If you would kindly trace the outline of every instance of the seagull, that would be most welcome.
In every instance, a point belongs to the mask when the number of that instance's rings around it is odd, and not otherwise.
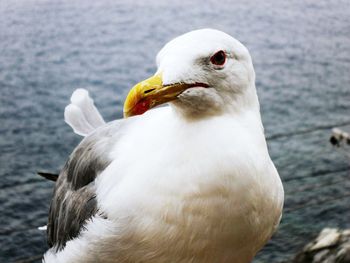
[[[153,76],[137,84],[130,90],[124,105],[124,118],[107,123],[90,107],[79,103],[79,97],[88,97],[81,91],[73,103],[78,107],[66,110],[66,119],[84,138],[69,157],[56,182],[48,218],[47,235],[49,249],[44,255],[43,262],[119,262],[224,262],[247,263],[251,261],[276,230],[281,219],[284,196],[283,186],[277,171],[269,155],[260,114],[259,104],[255,86],[255,74],[250,54],[246,47],[230,35],[214,29],[200,29],[182,35],[168,42],[157,55],[157,70]],[[95,116],[97,120],[92,120],[88,117]]]

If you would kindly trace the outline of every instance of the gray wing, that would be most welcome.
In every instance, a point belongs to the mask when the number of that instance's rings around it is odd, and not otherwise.
[[[108,156],[110,150],[119,137],[120,127],[125,125],[125,120],[111,122],[106,125],[99,128],[89,136],[85,137],[79,145],[75,149],[71,155],[60,173],[56,183],[50,208],[47,227],[47,236],[49,248],[54,247],[58,250],[64,248],[66,242],[78,236],[86,221],[96,214],[100,212],[97,206],[94,183],[96,176],[108,166],[111,162]]]

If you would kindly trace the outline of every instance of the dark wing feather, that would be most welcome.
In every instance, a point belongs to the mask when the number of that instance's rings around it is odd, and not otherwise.
[[[43,172],[37,172],[37,174],[43,177],[48,180],[53,181],[57,181],[59,175],[58,174]]]
[[[69,158],[59,175],[56,183],[50,208],[48,220],[47,231],[48,243],[49,247],[54,247],[58,250],[64,248],[66,242],[78,236],[86,221],[96,214],[98,210],[95,193],[94,181],[97,175],[107,167],[111,161],[108,157],[108,153],[118,138],[118,134],[122,121],[114,121],[98,129],[90,135],[84,138],[82,142],[78,145]]]

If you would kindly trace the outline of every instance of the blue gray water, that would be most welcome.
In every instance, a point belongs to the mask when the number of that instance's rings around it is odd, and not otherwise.
[[[238,0],[234,1],[160,1],[152,0],[147,2],[102,0],[98,1],[69,0],[57,1],[34,0],[0,1],[0,262],[11,262],[19,259],[41,254],[47,249],[45,233],[37,231],[36,226],[45,225],[53,184],[35,175],[37,170],[58,171],[80,138],[63,122],[63,111],[73,90],[80,87],[88,89],[106,120],[113,120],[122,116],[122,104],[129,88],[155,71],[154,59],[157,52],[168,40],[182,33],[198,28],[211,27],[223,30],[239,39],[249,48],[254,61],[257,77],[257,87],[261,105],[261,110],[271,155],[283,179],[286,192],[286,209],[279,231],[258,256],[255,262],[279,262],[287,259],[308,240],[325,226],[350,227],[350,198],[338,198],[350,193],[349,160],[343,154],[331,147],[328,141],[331,126],[350,124],[350,6],[348,1],[305,1],[301,0],[283,1]],[[323,204],[291,210],[306,203]]]

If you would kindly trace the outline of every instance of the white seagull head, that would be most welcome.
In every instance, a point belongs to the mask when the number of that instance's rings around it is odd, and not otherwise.
[[[174,108],[185,116],[194,118],[212,115],[217,115],[240,111],[247,109],[258,109],[259,106],[255,88],[255,74],[250,54],[246,47],[237,40],[223,32],[211,29],[201,29],[184,34],[168,42],[157,55],[157,63],[158,69],[154,76],[134,86],[130,92],[124,105],[124,113],[126,117],[142,114],[149,109],[169,101]]]

